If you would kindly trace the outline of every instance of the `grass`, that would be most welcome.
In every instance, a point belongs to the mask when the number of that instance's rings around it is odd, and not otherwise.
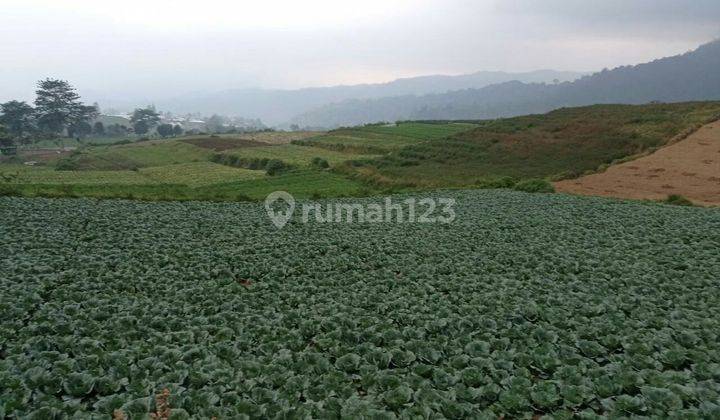
[[[91,170],[57,171],[49,167],[29,167],[22,165],[8,165],[1,173],[9,178],[9,183],[16,185],[21,184],[67,185],[75,186],[110,185],[152,185],[175,184],[196,187],[232,181],[243,181],[266,177],[264,171],[255,171],[239,168],[234,168],[209,162],[193,162],[189,163],[143,168],[136,171],[101,171]]]
[[[317,147],[337,151],[361,154],[385,154],[412,145],[427,141],[441,138],[474,128],[476,124],[458,123],[446,123],[442,124],[424,123],[401,123],[390,126],[379,126],[375,125],[353,128],[344,128],[333,131],[325,135],[292,142],[293,144]]]
[[[474,186],[496,177],[511,177],[517,179],[575,177],[616,161],[654,149],[690,132],[720,115],[720,102],[659,104],[639,106],[608,105],[563,109],[546,114],[479,122],[477,128],[441,139],[410,145],[379,158],[368,161],[350,162],[342,171],[379,184],[411,185],[426,188]]]
[[[268,132],[247,133],[239,134],[219,134],[210,136],[204,135],[185,136],[177,139],[181,141],[187,141],[194,142],[219,138],[229,140],[250,140],[270,144],[287,144],[293,141],[318,136],[322,132],[310,131],[285,132],[281,131],[275,132],[270,131]]]
[[[186,185],[190,187],[198,187],[227,182],[254,180],[265,178],[266,176],[264,171],[258,171],[239,168],[234,168],[209,162],[194,162],[139,169],[139,173],[146,178],[158,184],[179,184]]]
[[[207,161],[212,154],[212,151],[181,142],[165,140],[161,141],[143,142],[117,146],[90,148],[81,152],[78,156],[73,157],[77,162],[77,168],[83,170],[121,170],[192,162]]]
[[[402,148],[409,145],[415,144],[419,141],[413,138],[394,136],[386,136],[368,133],[354,130],[344,130],[339,132],[334,132],[330,134],[313,138],[293,142],[293,144],[320,148],[341,152],[357,154],[385,154]]]
[[[352,159],[365,158],[373,158],[373,155],[359,155],[313,147],[309,147],[292,144],[283,144],[283,145],[256,147],[226,150],[222,154],[234,155],[242,158],[251,159],[277,159],[294,166],[303,167],[309,167],[313,159],[317,157],[324,159],[332,165],[338,164]]]
[[[49,166],[38,166],[30,167],[23,165],[11,165],[3,164],[1,172],[5,175],[12,178],[9,182],[12,184],[31,184],[66,185],[70,184],[85,185],[102,185],[110,183],[121,185],[137,185],[147,183],[149,181],[138,172],[134,171],[57,171]]]
[[[217,194],[231,196],[235,194],[241,194],[253,200],[262,200],[271,192],[281,190],[286,191],[298,198],[340,197],[344,196],[369,195],[375,192],[362,183],[331,172],[323,171],[299,170],[257,180],[241,181],[212,186],[207,190]]]
[[[470,130],[476,126],[476,124],[470,123],[457,123],[451,122],[443,123],[421,122],[401,122],[396,125],[370,125],[359,128],[358,131],[386,136],[399,136],[422,140],[435,140],[439,139]]]
[[[281,190],[289,192],[297,198],[310,198],[372,195],[380,191],[368,187],[363,183],[328,171],[299,170],[275,176],[262,176],[263,172],[232,168],[227,170],[242,172],[234,181],[226,182],[233,177],[225,177],[224,182],[205,185],[204,181],[192,183],[181,177],[163,177],[162,179],[136,178],[128,181],[117,178],[106,178],[101,182],[88,178],[69,183],[45,182],[38,180],[32,183],[8,183],[0,184],[0,195],[35,197],[76,197],[136,199],[150,201],[194,200],[225,201],[261,201],[271,192]],[[260,172],[260,176],[251,175],[247,172]]]
[[[67,148],[75,148],[90,144],[97,145],[109,145],[120,142],[132,141],[136,141],[136,137],[91,137],[78,141],[74,138],[67,138],[55,140],[51,139],[47,139],[41,140],[33,144],[31,148],[53,148],[61,146]]]
[[[694,206],[694,203],[682,195],[673,194],[668,196],[664,203],[672,205],[683,206]]]

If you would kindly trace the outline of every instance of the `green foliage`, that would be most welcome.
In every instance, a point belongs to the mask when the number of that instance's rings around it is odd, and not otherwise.
[[[95,110],[93,107],[86,107],[80,100],[80,96],[76,93],[75,88],[66,81],[57,79],[46,79],[38,82],[38,90],[36,91],[35,108],[35,113],[37,117],[39,127],[44,131],[55,135],[59,134],[71,124],[84,121],[90,118]]]
[[[245,158],[229,154],[216,154],[211,157],[211,161],[220,164],[228,166],[253,170],[264,170],[267,174],[272,176],[288,170],[293,167],[279,159],[259,158]]]
[[[0,147],[11,147],[15,144],[12,138],[8,133],[5,127],[6,126],[4,126],[0,124]]]
[[[694,206],[694,203],[685,197],[681,195],[675,194],[673,194],[668,196],[666,200],[664,201],[666,204],[682,206]]]
[[[73,157],[67,157],[57,161],[55,165],[55,170],[60,171],[73,171],[78,170],[80,166],[77,159]]]
[[[282,161],[278,159],[270,159],[265,166],[266,173],[271,176],[276,175],[284,171],[289,169],[290,167]]]
[[[135,134],[140,135],[145,135],[160,122],[160,116],[157,112],[154,107],[148,107],[146,108],[141,108],[135,109],[131,117],[130,121],[133,127]]]
[[[5,103],[0,104],[0,124],[4,124],[7,128],[9,133],[16,137],[21,137],[29,133],[34,130],[34,115],[35,111],[30,105],[25,102],[17,101],[13,100]]]
[[[543,179],[530,179],[528,180],[524,180],[517,183],[512,187],[516,190],[524,192],[533,193],[554,193],[555,189],[551,183]]]
[[[720,292],[717,287],[720,214],[714,209],[682,208],[560,195],[530,195],[508,190],[440,191],[424,197],[456,199],[457,220],[450,224],[300,224],[297,216],[280,232],[268,221],[263,204],[198,202],[148,203],[114,200],[0,198],[0,207],[14,216],[4,220],[0,285],[0,414],[8,418],[107,418],[118,408],[130,418],[144,418],[156,408],[152,397],[168,387],[171,418],[524,418],[540,415],[556,418],[580,417],[717,418],[720,376]],[[314,190],[310,175],[328,177],[333,173],[315,171],[294,182]],[[269,179],[290,186],[292,172]],[[382,202],[384,198],[365,198],[359,202]]]
[[[313,166],[319,169],[326,169],[330,167],[328,161],[324,159],[319,157],[314,157],[311,162],[312,166]]]
[[[160,124],[157,128],[157,132],[161,137],[166,138],[174,135],[174,127],[170,124]]]

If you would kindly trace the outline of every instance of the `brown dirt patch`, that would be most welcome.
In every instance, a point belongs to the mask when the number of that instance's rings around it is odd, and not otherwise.
[[[224,135],[216,137],[205,136],[189,138],[178,140],[192,145],[216,151],[221,151],[233,149],[283,144],[288,144],[295,140],[301,140],[323,134],[320,132],[262,132],[260,133],[253,133],[233,135],[232,136]]]
[[[555,183],[556,190],[560,192],[585,195],[595,195],[631,199],[665,200],[669,193],[682,195],[697,204],[720,206],[720,189],[717,181],[720,177],[720,160],[708,160],[708,153],[720,153],[720,121],[705,126],[684,140],[664,147],[652,154],[629,162],[609,167],[605,172],[594,174],[571,180],[566,180]]]

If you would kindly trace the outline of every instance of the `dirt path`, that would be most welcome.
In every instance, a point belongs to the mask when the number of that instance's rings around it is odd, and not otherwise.
[[[700,205],[720,205],[720,122],[716,122],[703,127],[686,139],[663,148],[652,154],[627,163],[612,166],[605,172],[586,176],[576,179],[557,182],[555,186],[558,192],[577,194],[636,199],[662,200],[673,194],[679,194]]]

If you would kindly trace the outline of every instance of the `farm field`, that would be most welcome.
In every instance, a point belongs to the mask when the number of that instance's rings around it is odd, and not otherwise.
[[[5,195],[18,195],[30,197],[78,197],[139,199],[149,201],[162,200],[260,201],[273,191],[284,190],[299,198],[338,197],[345,196],[368,195],[374,192],[362,183],[328,171],[296,170],[270,177],[264,171],[235,168],[208,162],[201,162],[140,169],[136,172],[132,171],[69,171],[58,177],[57,172],[50,170],[36,170],[18,173],[18,177],[2,185]]]
[[[17,184],[74,185],[82,186],[87,185],[160,185],[167,184],[194,187],[237,181],[263,178],[265,174],[261,171],[255,171],[239,168],[233,168],[209,162],[194,162],[142,168],[135,171],[123,171],[119,170],[111,171],[90,170],[84,171],[56,171],[50,168],[39,167],[30,169],[21,165],[7,165],[5,175],[14,177],[10,181]]]
[[[81,196],[101,198],[131,198],[147,200],[212,200],[216,201],[259,200],[272,191],[283,189],[301,198],[365,195],[381,192],[388,188],[368,185],[362,181],[334,172],[333,168],[351,160],[370,160],[399,147],[472,127],[471,124],[435,124],[403,123],[394,127],[361,127],[353,130],[359,133],[353,140],[375,144],[367,151],[328,148],[312,142],[325,136],[317,132],[266,132],[236,135],[194,136],[175,139],[153,140],[105,146],[94,146],[60,152],[51,150],[25,152],[30,158],[39,162],[36,166],[28,166],[17,163],[0,163],[0,192],[11,195],[59,197],[66,196]],[[262,167],[249,169],[221,165],[217,158],[227,156],[239,159],[281,161],[287,168],[279,174],[269,175]],[[321,158],[330,168],[317,167],[312,162]]]
[[[1,197],[0,210],[11,215],[0,227],[0,318],[0,418],[109,418],[113,413],[141,419],[156,410],[154,396],[167,387],[173,418],[529,418],[547,414],[557,418],[633,417],[714,418],[720,417],[720,289],[716,286],[720,273],[720,213],[712,209],[678,207],[561,195],[541,195],[495,190],[429,192],[426,196],[456,198],[457,219],[451,224],[339,224],[290,222],[282,231],[271,225],[260,203],[143,203],[135,201]],[[356,203],[380,202],[382,198],[352,199]]]
[[[623,178],[592,190],[572,187],[575,179],[659,151],[655,156],[663,155],[668,144],[683,139],[704,125],[720,118],[720,102],[697,102],[693,103],[641,105],[604,105],[561,109],[547,114],[474,122],[405,122],[338,129],[326,133],[310,132],[267,132],[239,135],[199,136],[83,148],[63,153],[37,152],[27,157],[40,162],[34,167],[0,163],[0,189],[4,194],[34,196],[83,196],[156,200],[189,199],[225,201],[260,199],[259,192],[268,190],[271,185],[283,189],[282,180],[312,179],[307,188],[292,181],[290,186],[303,197],[325,197],[444,188],[512,188],[527,182],[543,183],[551,190],[550,181],[571,180],[556,184],[561,191],[660,200],[672,195],[694,195],[695,190],[710,191],[694,202],[711,206],[715,201],[706,198],[714,194],[720,174],[711,158],[700,157],[699,163],[708,166],[702,176],[672,188],[655,173],[647,175],[657,178],[653,194],[616,194],[605,192],[625,189],[640,190],[630,185],[637,180]],[[689,178],[682,174],[700,174],[685,165],[679,176]]]
[[[139,168],[163,166],[191,162],[208,161],[211,151],[193,146],[182,142],[174,141],[149,141],[116,146],[104,146],[91,148],[70,159],[78,163],[73,168],[79,170],[131,170]]]

